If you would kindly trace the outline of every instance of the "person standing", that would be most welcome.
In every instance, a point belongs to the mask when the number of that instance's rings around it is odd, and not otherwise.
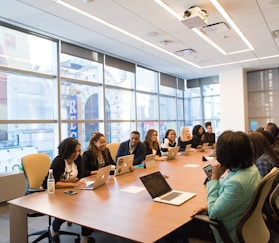
[[[118,157],[134,154],[134,158],[133,165],[137,165],[141,163],[144,161],[146,152],[145,151],[145,145],[144,143],[140,141],[140,133],[137,131],[132,131],[130,135],[130,139],[121,143],[120,144],[116,157],[116,161]]]

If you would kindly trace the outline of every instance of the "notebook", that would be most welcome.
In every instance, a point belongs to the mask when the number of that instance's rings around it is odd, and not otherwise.
[[[78,189],[93,190],[102,185],[106,183],[107,180],[110,173],[111,167],[111,165],[108,165],[108,166],[100,168],[97,173],[96,178],[94,181],[86,181],[86,186],[84,187],[75,187]]]
[[[191,152],[191,146],[193,145],[189,144],[187,146],[186,144],[185,150],[182,152],[177,153],[177,155],[185,155],[189,154],[190,150]]]
[[[173,147],[175,148],[170,148],[167,154],[166,159],[169,160],[175,159],[176,156],[178,152],[179,148],[180,147]]]
[[[178,191],[177,190],[173,190],[167,182],[163,175],[158,171],[153,173],[140,177],[140,179],[151,196],[155,202],[159,202],[164,203],[175,205],[180,205],[187,201],[196,195],[195,193]]]
[[[147,155],[146,155],[145,159],[143,163],[144,163],[144,168],[149,168],[155,166],[155,156],[157,155],[151,154]]]
[[[134,158],[134,154],[130,154],[132,155],[129,155],[118,157],[116,165],[115,174],[115,176],[117,176],[121,175],[125,173],[132,172],[134,170],[133,163]]]

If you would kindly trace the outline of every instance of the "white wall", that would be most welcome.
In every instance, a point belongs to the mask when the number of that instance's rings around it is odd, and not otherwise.
[[[220,92],[221,118],[220,116],[221,122],[220,127],[222,131],[228,130],[249,132],[248,131],[249,124],[248,119],[248,110],[247,83],[246,79],[247,75],[242,69],[235,69],[230,71],[220,72],[219,75],[220,88]]]

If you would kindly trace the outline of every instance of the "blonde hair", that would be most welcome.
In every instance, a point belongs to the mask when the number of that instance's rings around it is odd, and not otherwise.
[[[180,140],[184,142],[192,140],[192,138],[190,130],[188,127],[182,127],[180,134]],[[188,131],[189,133],[188,137],[186,133]]]

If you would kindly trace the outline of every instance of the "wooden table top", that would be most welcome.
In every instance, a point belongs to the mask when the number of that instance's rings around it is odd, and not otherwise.
[[[64,194],[65,189],[57,189],[54,195],[50,195],[46,192],[35,193],[9,201],[9,203],[20,207],[63,219],[84,226],[132,240],[140,242],[154,242],[185,223],[191,220],[190,215],[194,209],[206,202],[206,188],[204,184],[205,176],[202,167],[209,163],[202,161],[202,155],[206,156],[209,151],[204,152],[190,152],[190,154],[185,156],[181,155],[174,160],[156,162],[155,166],[147,169],[139,168],[132,172],[116,177],[110,176],[106,184],[94,190],[75,190],[79,193],[75,195],[68,195]],[[127,192],[126,189],[132,186],[144,188],[139,177],[159,170],[164,175],[168,176],[167,181],[173,189],[183,191],[194,192],[198,195],[181,205],[177,206],[154,202],[151,197],[145,189],[136,193]]]

